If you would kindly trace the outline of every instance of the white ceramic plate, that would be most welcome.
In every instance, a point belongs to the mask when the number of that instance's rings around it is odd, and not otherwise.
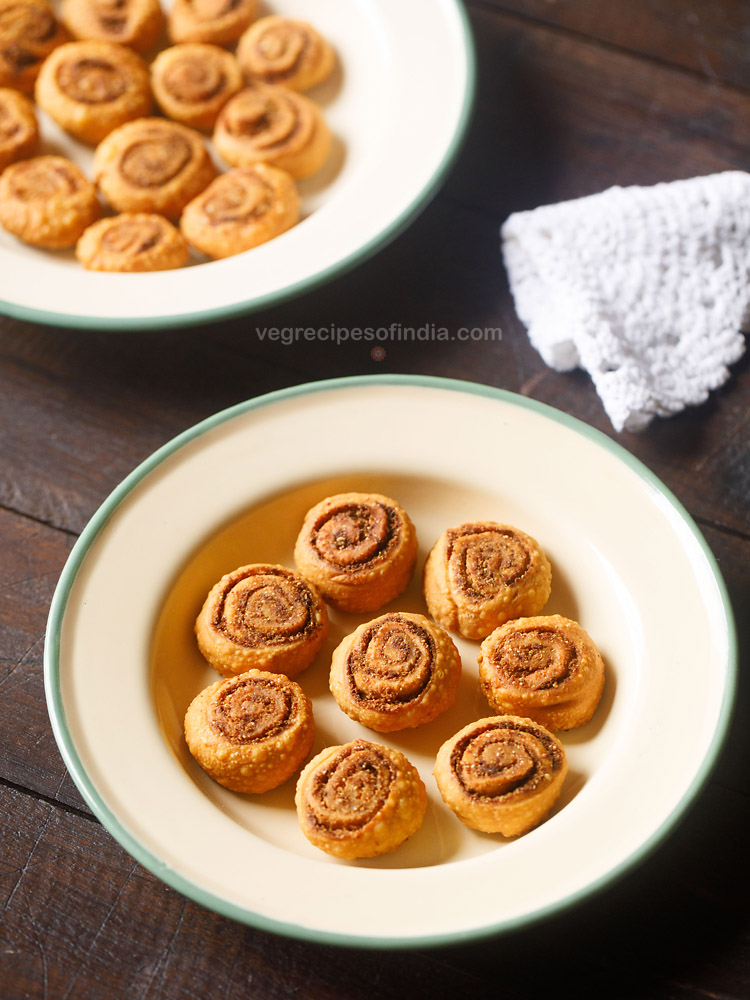
[[[261,10],[309,19],[335,46],[341,62],[335,78],[310,93],[322,106],[335,137],[334,153],[321,173],[300,184],[304,219],[293,229],[265,245],[226,260],[201,264],[176,271],[132,275],[85,272],[71,252],[51,253],[25,246],[0,228],[0,311],[39,322],[110,329],[184,325],[244,313],[316,286],[365,258],[404,228],[438,186],[457,151],[467,121],[473,92],[473,56],[469,29],[460,0],[315,0],[270,0]],[[68,137],[44,115],[40,115],[46,151],[71,156],[90,176],[91,152]]]
[[[511,928],[573,904],[624,871],[663,838],[697,792],[717,754],[732,702],[735,662],[734,634],[725,591],[713,559],[694,524],[657,479],[618,446],[584,425],[541,404],[482,386],[436,379],[389,376],[318,383],[265,396],[216,415],[161,449],[114,492],[81,536],[62,575],[51,609],[45,665],[49,709],[58,743],[77,785],[101,821],[138,860],[183,893],[231,917],[283,933],[337,943],[389,946],[457,941]],[[443,806],[430,772],[438,745],[472,719],[491,714],[477,687],[477,643],[459,640],[465,670],[456,706],[425,727],[376,739],[403,750],[420,769],[430,795],[424,827],[392,854],[369,862],[337,862],[310,846],[297,827],[292,781],[265,796],[239,796],[214,785],[190,758],[182,736],[182,719],[189,700],[216,677],[196,650],[192,625],[208,588],[226,571],[255,560],[291,564],[293,542],[306,509],[327,494],[350,489],[378,490],[399,500],[412,515],[421,542],[416,580],[393,608],[425,611],[420,589],[421,562],[441,530],[466,520],[490,518],[515,524],[537,538],[553,562],[553,591],[546,610],[579,619],[603,651],[607,678],[604,699],[590,725],[562,736],[571,765],[562,796],[549,820],[512,841],[468,830]],[[314,749],[372,734],[340,712],[326,688],[330,651],[362,618],[334,614],[330,642],[299,680],[313,700],[318,732]]]

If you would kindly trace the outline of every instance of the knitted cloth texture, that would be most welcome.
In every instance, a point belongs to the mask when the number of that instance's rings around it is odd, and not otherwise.
[[[743,325],[750,311],[750,174],[736,171],[645,187],[613,187],[598,194],[511,215],[502,227],[503,256],[517,313],[527,328],[530,340],[547,364],[560,372],[579,367],[588,370],[615,430],[641,430],[656,416],[668,416],[705,401],[709,392],[729,378],[728,366],[744,353]]]

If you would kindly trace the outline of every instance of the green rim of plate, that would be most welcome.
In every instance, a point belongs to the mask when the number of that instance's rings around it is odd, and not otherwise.
[[[48,325],[117,332],[143,328],[162,329],[193,326],[240,316],[280,303],[317,288],[349,271],[372,256],[403,232],[436,194],[458,154],[470,120],[476,89],[476,57],[468,15],[461,0],[445,0],[455,8],[461,28],[461,39],[466,61],[466,77],[462,104],[451,141],[427,182],[404,210],[378,233],[346,257],[295,283],[266,294],[255,296],[242,302],[194,312],[155,317],[80,316],[16,304],[0,299],[0,312],[14,318]]]
[[[64,761],[86,803],[112,836],[143,866],[180,893],[226,917],[276,934],[332,945],[369,948],[418,948],[467,942],[518,929],[570,909],[609,886],[652,853],[678,823],[707,780],[717,760],[729,728],[736,689],[738,661],[736,630],[730,600],[717,562],[695,522],[672,492],[642,463],[610,438],[574,417],[534,400],[482,384],[429,376],[373,375],[324,380],[275,391],[223,410],[180,434],[155,452],[122,481],[94,515],[72,549],[53,596],[47,628],[44,658],[45,693],[53,731]],[[62,699],[59,656],[61,632],[70,592],[83,561],[97,536],[122,501],[152,471],[175,452],[226,421],[272,404],[323,391],[381,385],[393,385],[446,390],[486,397],[531,410],[582,435],[623,461],[656,495],[662,498],[688,527],[707,561],[723,606],[728,643],[724,693],[718,721],[707,754],[680,802],[646,842],[603,876],[561,900],[522,916],[470,930],[405,938],[362,936],[321,931],[269,918],[219,898],[168,866],[128,831],[101,798],[80,759],[68,727]]]

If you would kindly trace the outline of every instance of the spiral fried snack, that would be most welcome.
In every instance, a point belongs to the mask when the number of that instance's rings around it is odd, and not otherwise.
[[[336,607],[348,612],[369,612],[377,609],[403,592],[411,579],[417,555],[417,541],[415,529],[405,510],[395,501],[380,494],[351,492],[326,498],[307,512],[295,546],[294,556],[298,571],[318,587],[326,600]]]
[[[96,41],[76,41],[58,47],[44,63],[36,83],[36,98],[38,103],[62,128],[82,142],[95,145],[119,125],[148,114],[153,108],[148,69],[143,59],[130,49],[113,43]]]
[[[306,765],[298,780],[295,799],[302,832],[313,845],[333,856],[350,859],[379,856],[393,850],[421,827],[426,809],[426,790],[416,769],[400,751],[363,740],[356,740],[350,743],[325,749]]]
[[[146,118],[129,122],[110,133],[97,147],[94,157],[94,175],[102,193],[113,208],[120,212],[157,213],[176,220],[188,202],[203,190],[214,178],[217,172],[210,158],[203,139],[199,133],[178,123],[156,118]]]
[[[168,30],[171,40],[176,43],[185,42],[206,42],[221,45],[229,45],[236,41],[256,16],[257,0],[175,0],[168,16]]]
[[[43,0],[0,0],[0,85],[19,90],[29,95],[33,93],[34,85],[42,63],[56,47],[68,40],[68,35],[63,26],[59,24],[51,6]]]
[[[278,16],[268,16],[258,20],[247,29],[240,39],[237,50],[238,62],[247,81],[282,85],[297,91],[304,91],[326,80],[332,72],[335,62],[335,57],[332,47],[309,23]]]
[[[145,52],[154,46],[160,38],[164,24],[164,17],[159,0],[61,0],[61,19],[75,39],[94,40],[123,44],[139,52]]]
[[[77,243],[75,256],[88,270],[135,273],[175,269],[184,266],[189,261],[189,249],[180,232],[165,217],[155,214],[124,213],[119,215],[102,219],[87,228]]]
[[[99,215],[99,206],[94,187],[71,161],[59,156],[41,156],[11,164],[0,176],[0,223],[11,233],[27,243],[48,249],[60,249],[74,245],[81,234]]]
[[[430,721],[454,703],[461,674],[461,660],[457,649],[445,630],[421,615],[398,612],[387,614],[361,626],[343,640],[333,654],[330,676],[331,691],[340,708],[352,718],[374,731],[389,732],[417,726]]]
[[[188,204],[183,213],[180,224],[184,236],[191,245],[214,259],[229,257],[264,243],[295,225],[299,218],[300,203],[297,189],[291,177],[286,172],[262,164],[252,167],[236,168],[220,176],[206,189]]]
[[[297,771],[311,750],[315,730],[312,706],[299,685],[280,674],[252,670],[235,677],[217,682],[200,693],[189,706],[184,723],[186,742],[193,757],[212,778],[229,789],[244,793],[262,793],[280,785]]]
[[[7,88],[0,88],[0,173],[11,163],[29,156],[35,152],[39,143],[39,130],[33,103],[25,96],[18,91]]]
[[[583,725],[590,720],[600,700],[604,685],[604,667],[601,655],[588,634],[578,623],[558,615],[521,618],[507,623],[496,630],[482,642],[479,660],[479,671],[481,688],[493,709],[498,712],[523,714],[552,730],[567,730]]]
[[[326,607],[316,589],[296,573],[282,566],[270,564],[252,564],[241,567],[226,575],[212,588],[196,621],[195,628],[199,647],[203,655],[216,670],[225,676],[242,673],[253,667],[295,676],[310,664],[327,637],[329,625]]]
[[[213,129],[219,112],[229,98],[242,89],[242,77],[234,55],[218,46],[201,43],[185,43],[163,50],[156,58],[151,67],[151,79],[154,96],[165,115],[186,125],[205,131]]]
[[[309,177],[320,169],[328,157],[331,146],[331,134],[318,106],[305,96],[276,85],[255,84],[238,93],[230,99],[219,114],[213,136],[215,146],[221,156],[232,166],[245,166],[263,162],[284,169],[297,179]]]
[[[429,612],[441,625],[468,638],[477,639],[486,637],[492,630],[511,618],[536,614],[548,600],[551,587],[551,569],[548,560],[534,539],[512,526],[490,522],[466,523],[443,532],[427,558],[424,573],[424,592]]]
[[[557,739],[542,726],[530,720],[511,716],[499,716],[481,719],[465,727],[442,745],[437,754],[434,776],[443,800],[465,825],[484,832],[515,836],[523,833],[539,823],[551,809],[560,793],[567,770],[567,763],[563,747]]]

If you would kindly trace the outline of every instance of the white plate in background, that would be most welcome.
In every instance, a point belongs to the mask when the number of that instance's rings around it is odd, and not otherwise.
[[[264,5],[266,11],[309,20],[334,44],[340,61],[333,79],[308,93],[321,105],[334,135],[334,153],[320,174],[301,182],[303,220],[290,231],[255,249],[224,260],[197,264],[180,270],[132,275],[87,272],[76,260],[72,251],[52,252],[26,246],[0,228],[0,311],[21,318],[58,325],[116,329],[187,325],[235,315],[272,304],[329,280],[368,256],[405,227],[439,185],[459,147],[469,115],[473,92],[474,66],[470,33],[461,0],[319,0],[312,6],[304,0],[275,0]],[[40,112],[45,152],[58,152],[75,160],[90,177],[91,150],[74,141]]]

